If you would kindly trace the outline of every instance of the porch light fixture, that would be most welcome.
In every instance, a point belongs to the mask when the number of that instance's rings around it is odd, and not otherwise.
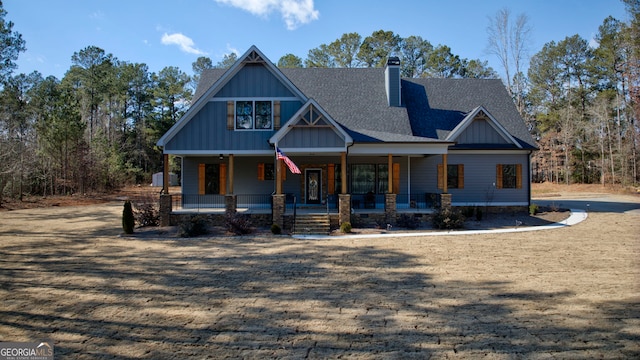
[[[219,160],[223,160],[224,158],[223,154],[219,154]]]

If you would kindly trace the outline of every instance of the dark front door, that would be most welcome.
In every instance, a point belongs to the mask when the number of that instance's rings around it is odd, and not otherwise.
[[[322,195],[321,182],[321,169],[307,169],[306,172],[305,190],[306,196],[306,204],[320,204]]]

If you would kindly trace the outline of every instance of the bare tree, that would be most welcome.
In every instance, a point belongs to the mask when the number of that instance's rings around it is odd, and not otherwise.
[[[522,83],[523,76],[519,76],[523,71],[528,54],[528,50],[530,41],[531,28],[528,22],[528,18],[526,14],[519,14],[513,23],[509,9],[505,8],[496,13],[493,17],[489,17],[489,25],[487,26],[488,42],[486,50],[490,54],[494,55],[499,59],[504,71],[506,86],[509,93],[515,100],[520,113],[524,114],[524,100],[522,96],[524,84]]]

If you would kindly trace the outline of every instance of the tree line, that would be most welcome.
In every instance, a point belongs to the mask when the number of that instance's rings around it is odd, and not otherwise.
[[[624,0],[630,19],[629,24],[611,17],[605,18],[595,37],[597,43],[595,47],[577,34],[558,41],[547,42],[531,59],[527,78],[523,80],[521,89],[523,102],[522,114],[530,123],[541,150],[533,155],[534,180],[570,183],[587,183],[618,184],[636,186],[639,180],[638,167],[638,146],[640,139],[640,29],[640,0]]]
[[[0,194],[0,206],[3,196],[19,198],[26,194],[51,195],[107,191],[128,184],[150,183],[152,174],[162,169],[162,153],[154,144],[187,110],[200,75],[205,69],[230,67],[237,59],[236,53],[227,54],[216,65],[207,57],[198,57],[192,65],[193,76],[169,65],[158,72],[151,72],[146,64],[123,61],[97,46],[89,46],[71,55],[72,64],[62,79],[34,72],[30,74],[13,74],[19,54],[25,50],[25,40],[15,32],[0,1]],[[640,75],[640,5],[638,0],[624,0],[631,20],[628,24],[609,17],[600,25],[595,48],[577,35],[550,42],[532,56],[527,75],[523,70],[527,55],[529,28],[524,14],[512,21],[508,10],[502,10],[489,20],[487,51],[500,59],[504,83],[541,148],[533,157],[533,172],[535,181],[591,182],[637,184],[637,158]],[[445,45],[434,45],[419,36],[401,37],[391,31],[379,30],[364,38],[356,33],[347,33],[334,41],[311,49],[304,60],[292,54],[283,55],[276,64],[281,67],[382,67],[390,54],[400,57],[404,77],[481,78],[498,78],[498,73],[482,60],[461,58]]]

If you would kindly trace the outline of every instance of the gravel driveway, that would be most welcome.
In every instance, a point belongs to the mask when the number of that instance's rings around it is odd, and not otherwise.
[[[121,202],[97,206],[66,207],[0,212],[0,341],[54,340],[56,358],[92,359],[279,358],[476,358],[499,359],[530,358],[640,358],[640,202],[637,197],[621,198],[598,195],[588,197],[544,199],[570,208],[589,203],[589,218],[574,226],[538,232],[401,238],[303,240],[286,237],[224,237],[183,239],[121,237]]]

